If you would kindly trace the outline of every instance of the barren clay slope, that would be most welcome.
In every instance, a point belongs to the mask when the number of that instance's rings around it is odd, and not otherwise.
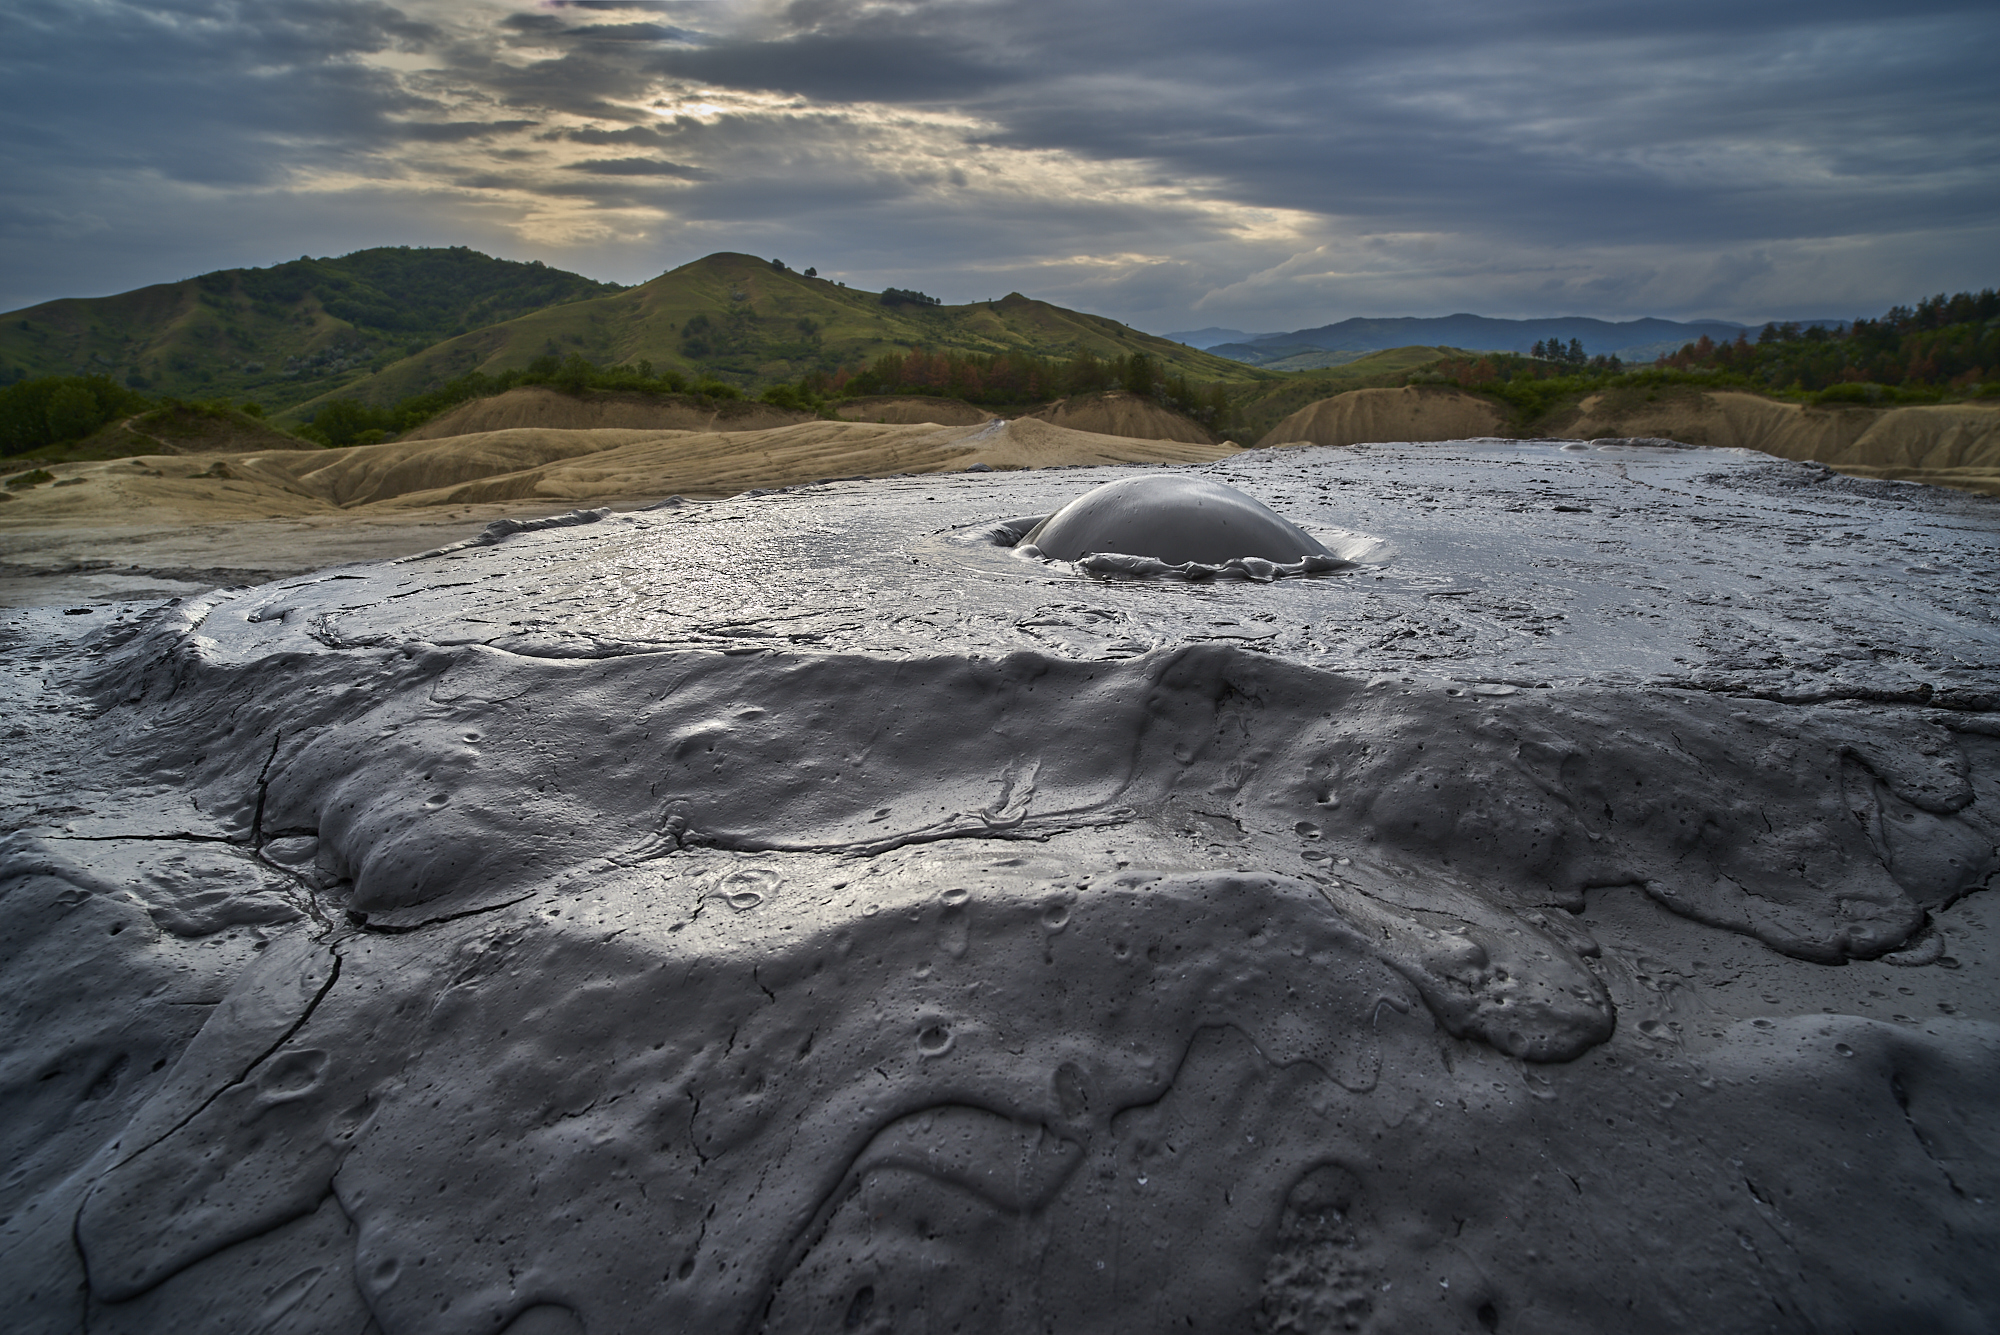
[[[1149,399],[1118,391],[1062,399],[1027,416],[1080,431],[1150,440],[1171,440],[1197,444],[1213,444],[1217,438],[1200,424]]]
[[[711,431],[761,430],[811,419],[811,415],[766,404],[735,401],[706,406],[691,398],[662,398],[636,393],[593,391],[574,396],[539,386],[526,386],[458,406],[404,435],[406,440],[433,439],[521,427],[572,429],[612,428]]]
[[[1597,394],[1536,424],[1535,435],[1575,439],[1658,438],[1699,446],[1751,449],[1793,460],[1816,460],[1853,475],[1910,480],[2000,495],[2000,406],[1946,405],[1883,409],[1805,407],[1736,391],[1618,389]],[[1501,403],[1481,396],[1447,388],[1362,389],[1314,402],[1283,420],[1257,443],[1262,447],[1304,443],[1339,446],[1370,442],[1426,442],[1518,433]]]
[[[962,400],[926,397],[885,395],[859,397],[834,404],[834,412],[843,420],[897,424],[974,425],[995,419],[996,414]]]
[[[995,422],[975,428],[816,421],[755,433],[660,434],[607,451],[573,457],[460,485],[401,495],[392,504],[406,506],[474,504],[503,501],[648,499],[669,494],[726,495],[754,488],[791,486],[824,478],[963,471],[978,464],[994,470],[1101,464],[1201,462],[1234,453],[1234,447],[1091,434],[1037,421]]]
[[[660,432],[527,430],[523,428],[438,441],[396,442],[338,450],[310,448],[199,456],[166,455],[52,465],[53,483],[12,491],[12,502],[0,507],[0,530],[28,531],[102,525],[209,524],[330,512],[498,474],[513,473],[560,459],[660,437]]]
[[[1236,447],[1096,434],[1032,420],[965,426],[807,421],[754,431],[520,428],[334,450],[307,449],[196,457],[162,456],[54,465],[53,483],[14,490],[0,512],[0,529],[20,531],[86,525],[209,523],[297,515],[386,504],[402,506],[556,498],[643,500],[677,492],[721,494],[823,478],[959,470],[981,463],[992,469],[1132,463],[1179,463],[1221,458]]]
[[[1655,398],[1644,391],[1630,390],[1595,395],[1583,400],[1571,414],[1555,418],[1544,428],[1551,434],[1589,439],[1610,436],[1661,437],[1697,445],[1753,449],[1792,460],[1816,460],[1851,474],[1911,480],[2000,494],[2000,406],[1946,405],[1876,409],[1857,407],[1823,408],[1784,403],[1741,392],[1660,391]]]
[[[690,398],[665,399],[641,394],[593,391],[578,397],[542,387],[525,387],[458,406],[403,436],[404,440],[438,439],[515,428],[595,429],[610,428],[727,432],[764,430],[813,420],[811,414],[760,403],[726,402],[708,408]],[[1060,400],[1028,416],[1084,433],[1209,445],[1217,438],[1196,422],[1147,399],[1118,391]],[[834,411],[844,420],[878,424],[968,426],[995,420],[996,414],[961,400],[915,396],[870,396],[836,403]]]
[[[1289,444],[1344,446],[1360,443],[1394,441],[1425,442],[1493,436],[1503,433],[1507,417],[1503,406],[1490,399],[1457,391],[1420,387],[1360,389],[1315,402],[1284,418],[1257,443],[1260,448]]]

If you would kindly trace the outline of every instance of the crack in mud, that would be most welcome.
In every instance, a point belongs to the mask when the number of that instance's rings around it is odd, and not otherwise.
[[[343,962],[337,941],[326,947],[333,962],[326,979],[298,1017],[281,1035],[245,1066],[239,1074],[214,1091],[186,1116],[151,1141],[113,1164],[100,1177],[119,1171],[184,1128],[225,1094],[247,1082],[254,1071],[279,1051],[307,1023],[340,978]]]
[[[347,922],[366,933],[390,936],[405,935],[443,924],[480,916],[511,907],[536,897],[541,892],[532,891],[502,902],[438,916],[415,923],[394,925],[371,922],[364,911],[350,908],[346,912]]]
[[[125,843],[183,842],[222,845],[241,848],[248,846],[244,840],[222,835],[201,835],[188,832],[178,832],[167,834],[84,835],[71,833],[54,833],[35,836],[46,842],[103,843]]]
[[[1907,1126],[1925,1157],[1935,1166],[1954,1195],[1962,1200],[1968,1198],[1968,1194],[1955,1179],[1942,1160],[1938,1158],[1928,1139],[1910,1111],[1908,1092],[1899,1075],[1892,1075],[1890,1081],[1892,1096],[1902,1113]]]

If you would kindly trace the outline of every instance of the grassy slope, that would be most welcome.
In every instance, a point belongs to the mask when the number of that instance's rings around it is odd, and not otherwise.
[[[865,363],[883,354],[921,346],[927,351],[1026,352],[1056,356],[1087,349],[1101,356],[1146,352],[1166,369],[1202,381],[1264,379],[1265,373],[1119,324],[1013,294],[998,302],[945,307],[883,306],[876,294],[773,269],[764,259],[724,252],[690,263],[634,289],[539,311],[437,344],[341,391],[376,405],[386,404],[474,370],[490,373],[521,367],[541,355],[578,353],[604,366],[649,360],[656,368],[714,375],[752,391],[820,370]],[[686,342],[687,324],[699,315],[709,322],[708,351],[695,356]]]
[[[620,289],[543,266],[498,260],[467,250],[381,248],[334,259],[296,261],[266,269],[231,269],[103,298],[60,300],[0,316],[0,378],[102,373],[148,393],[200,398],[254,399],[270,408],[285,407],[361,378],[415,349],[479,325],[502,321],[547,305]]]
[[[1459,353],[1454,349],[1414,346],[1374,352],[1332,368],[1291,374],[1255,387],[1233,399],[1232,434],[1239,440],[1256,441],[1289,414],[1314,402],[1355,389],[1402,386],[1410,372]]]

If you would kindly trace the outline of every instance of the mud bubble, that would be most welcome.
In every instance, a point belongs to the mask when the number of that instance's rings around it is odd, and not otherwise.
[[[1154,474],[1114,480],[1076,497],[1049,515],[1007,521],[989,531],[994,539],[1027,559],[1067,561],[1092,574],[1175,577],[1192,580],[1218,578],[1263,580],[1341,570],[1354,564],[1244,492],[1210,479]]]

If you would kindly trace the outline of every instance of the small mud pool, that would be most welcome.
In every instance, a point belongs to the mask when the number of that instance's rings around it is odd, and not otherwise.
[[[1983,1331],[2000,1322],[2000,936],[1988,892],[2000,863],[2000,619],[2000,505],[1726,452],[1468,443],[1248,454],[1158,480],[1109,469],[896,478],[510,527],[432,553],[102,617],[0,613],[10,712],[0,951],[0,1267],[13,1328],[39,1332],[1119,1331]],[[1324,580],[1256,572],[1333,561]],[[1006,550],[1038,529],[1039,562]]]

